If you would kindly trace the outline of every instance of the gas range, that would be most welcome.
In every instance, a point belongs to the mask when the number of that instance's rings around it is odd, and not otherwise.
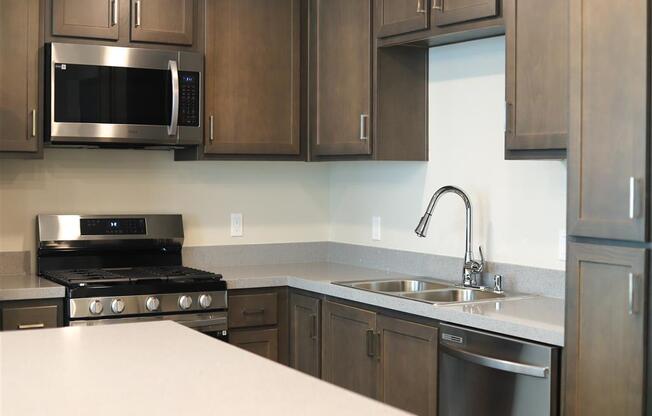
[[[226,285],[221,275],[183,266],[181,254],[183,239],[182,219],[180,215],[132,215],[94,216],[70,215],[40,215],[37,219],[38,240],[37,265],[40,276],[62,285],[67,289],[64,316],[66,325],[94,325],[136,321],[170,319],[221,338],[226,335],[226,316],[227,302]]]

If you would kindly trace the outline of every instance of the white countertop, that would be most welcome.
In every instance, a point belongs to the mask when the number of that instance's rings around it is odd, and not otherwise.
[[[539,296],[534,296],[451,305],[442,305],[436,306],[422,302],[355,289],[331,284],[332,281],[405,278],[414,276],[333,263],[307,263],[299,264],[228,267],[214,271],[223,274],[229,289],[287,286],[420,316],[558,346],[564,346],[564,300]]]
[[[33,331],[16,331],[0,333],[0,414],[9,416],[90,414],[97,415],[302,415],[407,415],[401,411],[327,383],[222,342],[172,322],[150,322],[83,327],[71,327]]]
[[[0,276],[0,301],[36,299],[57,298],[61,298],[65,296],[65,288],[55,283],[37,276],[28,274],[29,275]]]

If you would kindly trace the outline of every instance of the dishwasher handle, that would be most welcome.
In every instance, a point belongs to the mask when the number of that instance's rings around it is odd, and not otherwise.
[[[549,367],[543,367],[526,364],[495,358],[467,351],[463,349],[444,344],[440,344],[440,349],[447,354],[456,358],[482,366],[517,374],[541,378],[547,378],[550,372]]]

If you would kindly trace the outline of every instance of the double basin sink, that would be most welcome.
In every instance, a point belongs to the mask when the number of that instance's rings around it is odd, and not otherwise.
[[[396,280],[374,280],[342,282],[333,282],[334,284],[379,293],[397,296],[433,304],[441,304],[470,302],[505,298],[506,294],[502,292],[495,292],[487,289],[479,288],[472,288],[460,287],[445,283],[426,279],[400,279]]]

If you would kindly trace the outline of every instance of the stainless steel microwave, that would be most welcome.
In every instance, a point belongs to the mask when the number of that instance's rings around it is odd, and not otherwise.
[[[203,82],[202,77],[203,59],[201,54],[191,52],[73,44],[51,43],[46,46],[46,107],[45,138],[52,144],[143,147],[198,145],[202,143],[202,125],[203,107],[202,96]]]

